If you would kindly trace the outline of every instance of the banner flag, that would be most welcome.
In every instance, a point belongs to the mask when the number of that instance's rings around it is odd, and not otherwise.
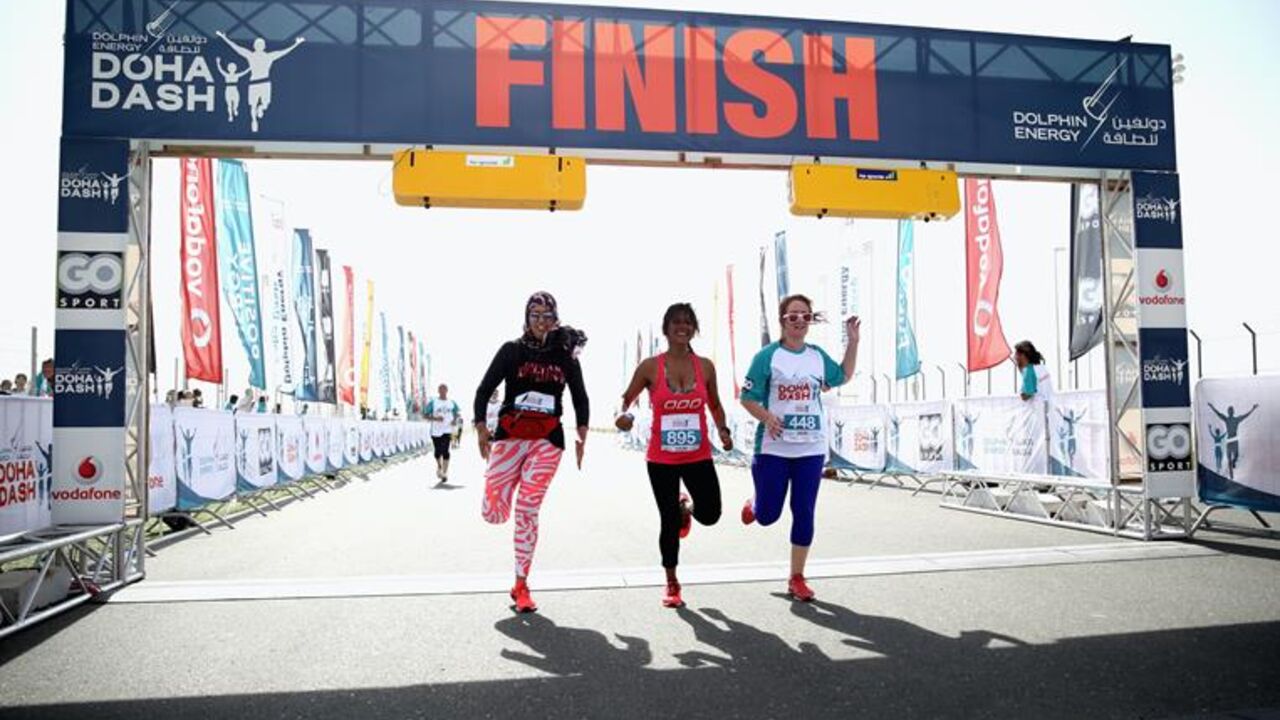
[[[212,161],[207,158],[184,158],[181,162],[180,228],[181,236],[180,261],[182,314],[181,334],[187,378],[216,383],[222,382],[223,370],[221,348],[216,226],[214,212]]]
[[[1080,477],[1108,481],[1110,474],[1110,439],[1108,431],[1109,424],[1105,390],[1059,391],[1053,395],[1048,406],[1049,464],[1050,473],[1057,476]]]
[[[184,407],[178,407],[173,410],[173,418],[176,449],[177,507],[184,510],[194,509],[230,498],[236,491],[236,470],[234,461],[235,441],[233,415],[227,411]]]
[[[719,358],[720,327],[721,323],[719,312],[720,312],[720,283],[715,281],[713,289],[713,317],[712,352],[712,363],[718,366]]]
[[[741,393],[739,377],[736,362],[736,340],[734,314],[734,297],[733,274],[734,266],[730,263],[726,268],[726,276],[728,323],[731,369],[734,387],[734,399],[739,398]]]
[[[770,344],[768,313],[765,298],[764,280],[766,260],[766,248],[762,245],[759,250],[759,294],[761,314],[760,326],[761,334],[761,348]]]
[[[785,231],[775,233],[774,242],[776,273],[776,288],[779,302],[790,293],[789,286],[789,274],[787,250],[787,235]]]
[[[176,507],[177,499],[175,452],[175,436],[173,422],[173,410],[166,404],[151,404],[149,422],[149,445],[150,461],[148,465],[148,502],[149,512],[153,515],[171,510]]]
[[[392,406],[392,397],[390,363],[390,356],[388,348],[388,337],[385,311],[380,311],[381,339],[381,357],[380,374],[384,398],[384,413],[389,413]]]
[[[270,380],[274,382],[275,389],[286,394],[293,394],[296,381],[294,350],[300,344],[297,338],[297,328],[291,321],[289,303],[289,286],[284,255],[290,245],[290,237],[285,223],[283,202],[263,197],[264,202],[257,205],[266,215],[265,222],[256,224],[261,228],[266,250],[266,268],[263,295],[269,296],[270,306],[267,315],[271,340],[270,365]]]
[[[921,366],[912,322],[914,293],[914,241],[913,222],[908,220],[898,222],[897,316],[896,341],[896,379],[909,378],[919,372]]]
[[[410,403],[407,389],[406,376],[405,333],[402,325],[397,325],[398,337],[398,357],[399,359],[395,374],[398,393],[398,399],[402,399],[407,410]]]
[[[368,399],[369,393],[372,340],[374,321],[374,283],[371,279],[366,282],[367,290],[367,298],[365,320],[363,328],[362,342],[363,348],[361,359],[359,394],[359,408],[364,409],[369,407]]]
[[[222,293],[236,322],[238,332],[249,363],[249,385],[264,391],[267,389],[264,362],[262,323],[254,231],[252,220],[248,176],[243,164],[236,160],[217,160],[217,190],[214,196],[218,247],[219,273]]]
[[[338,398],[341,403],[347,405],[355,405],[354,389],[355,385],[354,352],[354,284],[353,269],[349,266],[343,265],[345,299],[338,362]]]
[[[52,458],[53,432],[52,403],[48,399],[17,396],[0,397],[0,537],[44,529],[52,524]]]
[[[638,328],[636,332],[635,357],[636,366],[638,367],[643,358],[642,349],[642,336],[641,332]]]
[[[994,396],[979,398],[964,398],[954,402],[955,468],[962,470],[973,470],[1001,474],[1017,473],[1043,475],[1049,470],[1046,425],[1046,404],[1040,400],[1023,401],[1019,396]]]
[[[318,266],[319,292],[319,323],[320,337],[317,342],[319,359],[318,370],[318,398],[320,402],[336,404],[337,400],[336,390],[335,345],[335,336],[331,273],[331,262],[328,250],[316,249],[316,255]]]
[[[1069,347],[1069,359],[1075,361],[1103,342],[1104,331],[1103,318],[1103,284],[1102,236],[1099,189],[1097,184],[1079,183],[1071,185],[1070,278],[1069,302],[1070,306]]]
[[[412,331],[408,331],[409,362],[408,373],[409,384],[408,397],[408,403],[406,409],[406,418],[418,402],[419,397],[418,376],[418,367],[417,342]]]
[[[976,371],[993,367],[1009,359],[1010,349],[1005,338],[998,312],[999,287],[1003,270],[1003,257],[994,194],[989,180],[965,179],[967,297],[966,334],[968,341],[968,371]]]
[[[1195,394],[1196,459],[1200,500],[1210,504],[1223,504],[1263,512],[1280,512],[1280,446],[1275,441],[1280,435],[1280,375],[1264,375],[1235,378],[1206,379],[1197,383]],[[1175,468],[1192,456],[1189,439],[1185,435],[1185,426],[1171,423],[1148,424],[1146,428],[1148,463],[1157,464],[1157,469]]]
[[[276,446],[277,439],[275,415],[242,412],[235,415],[234,422],[235,427],[237,492],[251,493],[277,484],[279,477],[276,459],[277,455]]]
[[[319,399],[318,389],[316,334],[316,318],[312,240],[308,230],[295,228],[291,267],[294,310],[300,338],[303,364],[295,392],[296,399],[304,401],[315,401]]]
[[[429,391],[429,357],[426,352],[424,343],[420,340],[418,341],[419,349],[418,355],[419,359],[418,371],[419,373],[419,410],[425,408]]]

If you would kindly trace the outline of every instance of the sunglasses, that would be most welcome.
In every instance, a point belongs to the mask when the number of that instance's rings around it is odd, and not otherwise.
[[[533,312],[528,314],[529,320],[534,322],[541,321],[554,321],[557,316],[553,313],[543,313]]]
[[[824,316],[821,312],[816,313],[808,312],[791,312],[783,315],[782,318],[787,323],[803,323],[807,324],[818,323],[822,323],[826,321]]]

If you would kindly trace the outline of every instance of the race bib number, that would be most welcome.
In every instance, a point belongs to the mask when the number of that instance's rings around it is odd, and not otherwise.
[[[786,413],[782,417],[783,424],[782,441],[789,443],[809,443],[823,440],[821,417],[815,406],[796,404]]]
[[[555,411],[555,400],[553,396],[547,394],[534,391],[530,391],[520,395],[515,399],[514,406],[517,410],[552,415]]]
[[[696,451],[702,445],[702,436],[698,414],[663,415],[660,429],[661,449],[666,452],[683,453]]]

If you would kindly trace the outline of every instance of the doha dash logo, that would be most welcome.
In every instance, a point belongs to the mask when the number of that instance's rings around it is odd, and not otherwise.
[[[176,23],[175,1],[145,25],[145,33],[98,31],[91,33],[91,62],[90,105],[93,110],[174,113],[220,113],[230,123],[242,122],[241,117],[247,114],[251,132],[256,133],[272,101],[273,89],[272,70],[274,65],[306,41],[298,36],[289,44],[272,49],[262,36],[247,42],[233,40],[220,30],[215,32],[216,40],[202,34],[170,32]]]
[[[118,386],[114,379],[124,371],[123,366],[114,368],[92,367],[81,367],[77,364],[73,366],[55,369],[54,390],[55,396],[74,396],[110,400]]]
[[[116,205],[121,196],[122,184],[126,179],[126,175],[89,171],[86,165],[74,170],[61,172],[59,180],[59,197],[63,199],[96,200],[108,205]]]
[[[1174,224],[1178,221],[1178,206],[1181,201],[1148,195],[1140,198],[1135,198],[1134,203],[1135,217],[1139,220],[1146,220],[1161,221]]]
[[[1187,364],[1186,360],[1159,357],[1143,360],[1143,382],[1167,383],[1180,387],[1184,385],[1186,380],[1185,368]]]
[[[77,484],[88,486],[96,484],[102,476],[102,464],[96,457],[90,456],[86,456],[77,463],[73,471],[73,478]]]

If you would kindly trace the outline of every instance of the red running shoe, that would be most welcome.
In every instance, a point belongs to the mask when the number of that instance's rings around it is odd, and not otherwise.
[[[692,513],[690,505],[691,501],[690,497],[685,493],[681,493],[679,501],[682,517],[679,533],[679,537],[683,539],[689,535],[692,525]]]
[[[510,592],[510,595],[515,604],[515,610],[519,613],[528,613],[537,611],[537,604],[532,600],[529,589],[525,580],[522,578],[517,580],[515,585]]]
[[[751,525],[755,520],[755,515],[753,507],[753,498],[749,498],[745,502],[741,512],[741,519],[744,525]]]
[[[795,600],[803,602],[809,602],[815,599],[815,594],[807,584],[803,575],[799,574],[791,575],[788,585],[788,594]]]
[[[663,606],[667,608],[680,608],[686,606],[681,596],[681,587],[679,583],[674,581],[669,581],[666,588],[666,593],[662,601]]]

